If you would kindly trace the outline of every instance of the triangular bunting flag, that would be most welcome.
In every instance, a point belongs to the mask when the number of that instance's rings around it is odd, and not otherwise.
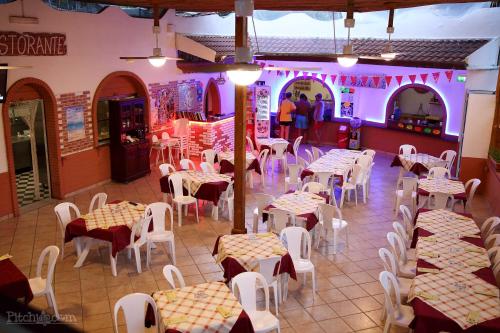
[[[345,85],[345,83],[347,76],[343,75],[341,75],[340,78],[341,84],[344,85]]]
[[[396,78],[396,82],[397,80],[399,87],[401,84],[403,76],[402,75],[398,75],[394,77]]]
[[[318,73],[312,73],[312,77],[314,78],[317,78]]]
[[[331,75],[330,76],[332,83],[332,84],[336,84],[335,83],[337,76],[338,75],[333,74]]]
[[[357,76],[353,75],[351,77],[350,75],[351,84],[356,84],[357,80]]]
[[[390,76],[386,75],[385,78],[387,85],[388,86],[389,86],[392,80],[392,76]]]
[[[280,76],[281,74],[281,70],[277,70],[279,71],[276,71],[277,76]]]
[[[379,84],[380,78],[379,76],[373,76],[372,79],[375,86],[377,88]]]
[[[303,72],[303,76],[306,77],[309,75],[309,72]]]
[[[287,69],[285,72],[285,76],[287,79],[290,73],[289,69],[288,71]]]
[[[322,74],[320,75],[323,82],[325,82],[326,78],[327,78],[327,74]]]
[[[297,75],[298,77],[299,71],[294,71],[294,76],[296,79]]]
[[[274,67],[274,65],[270,64],[272,65],[268,65],[267,67]],[[271,73],[271,70],[268,70],[268,74]]]
[[[448,82],[452,82],[451,81],[453,75],[453,71],[451,70],[447,70],[449,71],[445,71],[445,74],[448,80]]]
[[[432,75],[435,82],[436,83],[438,83],[440,74],[440,72],[433,72]]]
[[[361,78],[362,86],[366,86],[368,80],[368,76],[362,76]]]
[[[412,84],[415,83],[416,77],[416,75],[414,74],[410,74],[412,75],[408,75],[409,78]]]
[[[264,68],[265,66],[265,62],[260,62],[258,63],[261,68]]]
[[[427,73],[423,73],[425,74],[420,74],[421,79],[424,84],[426,84],[427,79],[428,75]]]

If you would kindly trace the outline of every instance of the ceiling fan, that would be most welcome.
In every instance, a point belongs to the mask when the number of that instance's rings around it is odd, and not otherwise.
[[[119,58],[125,60],[128,62],[133,62],[136,60],[147,60],[155,67],[160,67],[164,65],[166,61],[179,60],[184,60],[176,57],[171,57],[163,56],[161,49],[158,44],[158,39],[160,32],[159,15],[159,11],[158,6],[154,5],[153,8],[153,16],[154,22],[153,29],[153,33],[155,40],[155,46],[153,49],[153,54],[150,56],[123,56]]]
[[[23,69],[32,68],[32,66],[13,66],[0,64],[0,70],[6,70]]]

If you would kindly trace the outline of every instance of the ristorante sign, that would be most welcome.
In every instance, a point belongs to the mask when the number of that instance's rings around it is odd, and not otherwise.
[[[59,33],[43,33],[25,32],[21,33],[8,31],[0,31],[0,56],[61,56],[67,54],[66,35]]]

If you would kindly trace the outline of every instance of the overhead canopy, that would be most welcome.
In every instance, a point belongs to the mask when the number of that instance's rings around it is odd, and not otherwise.
[[[288,0],[284,1],[272,0],[254,0],[256,10],[316,11],[347,11],[347,6],[348,2],[352,4],[352,7],[355,12],[365,12],[430,5],[448,3],[484,2],[484,0],[394,0],[390,1],[374,0],[313,0]],[[182,11],[214,12],[225,11],[234,11],[234,0],[130,0],[87,0],[82,2],[108,4],[124,6],[147,7],[152,7],[154,3],[161,8],[170,9],[174,9]]]

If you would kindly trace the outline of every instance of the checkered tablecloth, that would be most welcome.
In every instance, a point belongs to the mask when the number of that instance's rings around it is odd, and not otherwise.
[[[446,167],[446,161],[439,158],[431,155],[418,153],[419,154],[398,155],[400,160],[403,167],[406,171],[410,171],[415,163],[419,163],[423,165],[427,170],[434,167]]]
[[[425,178],[418,181],[418,188],[427,192],[439,192],[454,195],[464,193],[465,189],[464,184],[460,181],[451,180],[447,179],[429,179]]]
[[[126,225],[130,228],[144,215],[145,206],[141,204],[133,205],[127,201],[123,201],[115,204],[107,204],[101,208],[95,210],[91,213],[80,216],[85,220],[86,230],[88,231],[99,228],[102,229],[108,229],[111,227]]]
[[[437,274],[433,274],[429,273],[417,275],[414,279],[409,292],[408,301],[410,302],[416,297],[442,313],[449,318],[456,322],[462,329],[466,329],[474,325],[500,316],[500,303],[498,293],[498,287],[488,283],[473,274],[456,270],[444,270]],[[484,292],[493,292],[492,296],[483,295]]]
[[[345,149],[332,149],[325,154],[330,155],[335,155],[341,157],[349,158],[353,159],[357,159],[362,153],[361,151]]]
[[[300,215],[313,213],[317,216],[318,205],[325,202],[325,198],[314,193],[297,191],[298,192],[288,193],[283,195],[271,203],[271,207],[285,210],[291,213],[296,216]]]
[[[425,212],[419,213],[417,219],[415,227],[424,229],[436,235],[441,235],[450,238],[460,238],[466,235],[474,235],[479,233],[480,231],[474,220],[465,216],[443,209],[433,210]]]
[[[224,152],[219,152],[218,154],[218,158],[219,162],[223,160],[227,160],[228,161],[232,164],[234,165],[234,152],[232,151],[228,151]],[[246,164],[245,169],[249,169],[248,168],[252,162],[256,159],[256,157],[253,153],[249,152],[246,152]]]
[[[204,183],[220,182],[224,182],[231,183],[231,177],[223,174],[213,173],[207,173],[200,171],[186,170],[182,170],[184,171],[179,171],[175,172],[182,175],[185,186],[188,182],[190,185],[191,194],[193,197]]]
[[[278,143],[285,143],[289,144],[290,143],[286,140],[281,138],[265,138],[261,139],[257,139],[256,142],[259,147],[262,146],[262,145],[271,147],[271,145]]]
[[[156,303],[159,314],[166,330],[173,330],[181,332],[200,333],[225,333],[231,331],[243,309],[236,298],[225,284],[221,282],[210,282],[197,285],[171,290],[163,290],[155,292],[152,296]],[[232,315],[226,318],[220,312],[227,312]]]
[[[351,157],[346,156],[337,154],[325,154],[311,164],[307,166],[307,170],[309,170],[312,172],[331,172],[335,174],[340,176],[345,174],[351,169],[356,160]]]
[[[237,260],[239,264],[248,271],[253,271],[258,269],[260,259],[264,259],[276,256],[283,256],[288,253],[286,249],[283,245],[278,236],[272,233],[265,233],[263,234],[245,234],[225,235],[220,237],[218,245],[217,262],[221,263],[226,257],[231,257]]]

